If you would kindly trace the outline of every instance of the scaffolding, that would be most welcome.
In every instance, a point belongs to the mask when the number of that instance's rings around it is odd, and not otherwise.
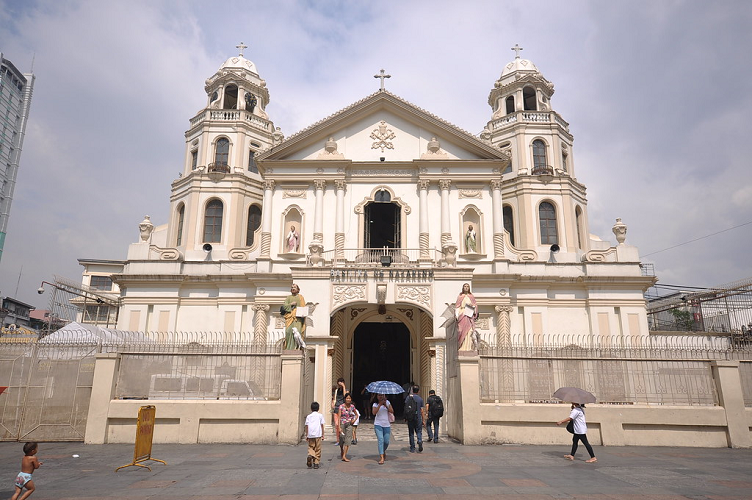
[[[752,277],[717,287],[695,291],[680,291],[648,301],[648,322],[651,331],[688,331],[730,335],[733,340],[743,342],[752,342]]]
[[[44,293],[44,284],[50,285],[52,289],[49,307],[50,311],[47,322],[41,334],[42,337],[74,321],[79,323],[90,324],[107,327],[114,327],[117,323],[119,308],[119,297],[112,293],[107,293],[67,279],[56,275],[53,282],[43,281],[38,293]]]

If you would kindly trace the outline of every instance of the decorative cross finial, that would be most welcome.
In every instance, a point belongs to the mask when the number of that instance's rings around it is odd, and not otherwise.
[[[240,51],[239,56],[243,57],[243,52],[245,48],[248,48],[248,46],[247,46],[241,41],[239,45],[236,46],[239,50]]]
[[[515,45],[515,46],[510,49],[516,51],[516,55],[515,59],[519,59],[520,58],[519,51],[523,50],[524,49],[518,46],[520,45],[516,44]]]
[[[381,81],[380,91],[384,91],[385,90],[384,83],[384,79],[389,78],[391,78],[391,75],[386,75],[384,69],[380,69],[380,74],[376,75],[374,75],[374,78],[378,78],[382,80]]]

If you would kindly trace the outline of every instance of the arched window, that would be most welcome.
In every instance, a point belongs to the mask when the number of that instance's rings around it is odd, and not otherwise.
[[[508,205],[503,205],[503,222],[504,228],[509,234],[510,241],[512,245],[515,245],[515,241],[514,224],[512,207]]]
[[[261,225],[261,208],[257,205],[250,205],[248,215],[247,231],[246,242],[246,246],[250,247],[253,246],[254,242],[255,233]]]
[[[544,142],[539,139],[535,139],[532,144],[533,150],[533,162],[534,166],[533,173],[541,173],[546,171],[547,164],[546,151],[546,146]]]
[[[514,112],[515,110],[514,96],[510,96],[505,99],[506,110],[506,114],[510,114]]]
[[[390,203],[391,201],[391,194],[385,189],[380,189],[382,190],[377,191],[374,196],[374,202],[377,203]]]
[[[582,209],[578,206],[575,210],[576,225],[577,235],[577,240],[578,248],[581,249],[583,248],[582,231],[582,223],[583,219],[582,214]]]
[[[554,206],[548,202],[542,202],[539,207],[540,232],[541,244],[545,245],[558,243],[557,223],[556,218],[556,212]]]
[[[259,173],[258,168],[255,157],[256,153],[261,147],[258,143],[251,143],[251,149],[249,150],[248,171],[255,173]]]
[[[216,142],[215,159],[215,165],[228,165],[229,153],[229,140],[225,138],[221,138]]]
[[[184,223],[185,205],[181,203],[177,211],[177,217],[176,246],[181,246],[182,242],[182,235]]]
[[[523,90],[523,94],[524,110],[528,110],[537,111],[536,91],[533,87],[525,87]]]
[[[221,242],[221,236],[223,216],[223,204],[220,200],[214,199],[209,202],[206,207],[204,225],[204,242]]]
[[[223,109],[237,109],[238,93],[238,87],[235,85],[228,85],[225,89],[224,95]]]

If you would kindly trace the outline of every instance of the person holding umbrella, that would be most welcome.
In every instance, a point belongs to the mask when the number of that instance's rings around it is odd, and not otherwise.
[[[569,460],[573,460],[578,447],[578,442],[582,441],[590,456],[586,463],[593,463],[598,461],[594,454],[592,447],[588,441],[587,436],[587,428],[584,409],[586,404],[572,402],[570,416],[557,422],[557,426],[567,422],[572,421],[574,426],[574,430],[572,442],[572,446],[570,454],[563,457]]]
[[[377,393],[377,401],[372,404],[372,412],[374,416],[374,430],[377,438],[379,454],[380,458],[378,464],[384,464],[386,457],[386,451],[389,445],[391,430],[391,423],[394,418],[394,413],[393,408],[390,402],[383,393]]]
[[[373,416],[373,430],[376,434],[376,439],[379,443],[379,465],[382,465],[386,459],[386,449],[389,448],[389,438],[392,432],[392,422],[394,422],[394,409],[389,401],[386,397],[387,394],[401,394],[406,391],[399,384],[385,380],[380,380],[377,382],[372,382],[366,386],[366,390],[371,393],[377,395],[376,400],[371,407],[371,412]]]

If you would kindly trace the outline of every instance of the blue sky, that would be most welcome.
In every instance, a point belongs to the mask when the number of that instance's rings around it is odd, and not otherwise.
[[[242,40],[271,93],[270,117],[288,136],[379,89],[373,75],[383,68],[393,77],[386,82],[388,90],[476,135],[492,116],[486,98],[517,43],[556,88],[551,104],[569,123],[575,139],[573,156],[577,179],[588,187],[591,233],[613,242],[611,227],[618,216],[628,225],[627,243],[638,246],[662,283],[710,287],[752,276],[748,253],[752,245],[752,186],[749,171],[752,60],[747,56],[752,48],[752,3],[745,1],[506,1],[257,2],[0,0],[0,51],[22,71],[29,71],[33,57],[36,85],[0,273],[0,293],[46,308],[46,298],[35,294],[40,282],[58,275],[78,280],[82,271],[77,258],[123,259],[129,243],[138,240],[138,224],[147,213],[157,225],[167,222],[170,184],[181,170],[187,121],[205,104],[204,83]],[[701,237],[736,226],[742,226],[707,238]]]

